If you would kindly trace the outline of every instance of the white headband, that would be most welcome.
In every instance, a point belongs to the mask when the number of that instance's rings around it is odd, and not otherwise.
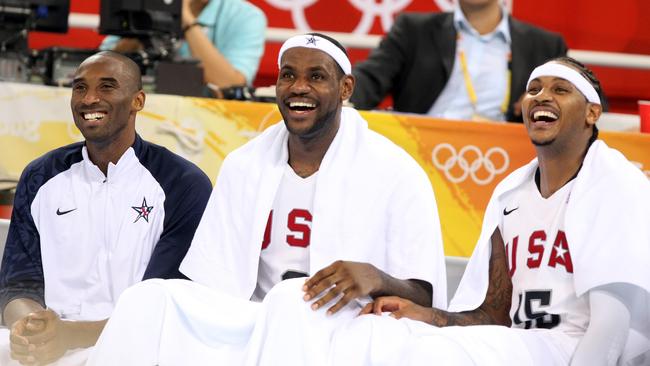
[[[532,80],[541,76],[555,76],[566,80],[572,83],[586,98],[590,102],[596,104],[601,105],[601,102],[597,92],[591,84],[578,72],[572,68],[564,65],[560,63],[551,61],[535,68],[531,74],[527,83],[527,89]]]
[[[307,35],[302,35],[294,36],[285,41],[280,50],[278,57],[278,67],[280,68],[281,59],[284,53],[289,49],[297,47],[303,47],[321,50],[331,56],[341,68],[346,75],[351,73],[351,64],[349,59],[343,51],[333,43],[326,39],[318,36],[306,34]]]

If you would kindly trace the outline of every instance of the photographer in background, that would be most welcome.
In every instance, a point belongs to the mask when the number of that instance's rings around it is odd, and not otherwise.
[[[265,34],[267,21],[263,12],[252,4],[242,0],[183,0],[182,11],[182,27],[184,39],[178,53],[183,57],[191,57],[200,61],[204,71],[204,82],[211,87],[217,97],[221,97],[220,89],[241,85],[250,85],[255,77],[264,50]],[[120,52],[134,52],[142,49],[142,43],[137,39],[109,36],[102,42],[101,49],[110,49]]]

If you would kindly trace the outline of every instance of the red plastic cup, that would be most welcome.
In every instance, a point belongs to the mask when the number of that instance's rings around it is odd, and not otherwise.
[[[640,100],[638,101],[640,120],[640,132],[645,133],[650,133],[650,101]]]
[[[13,206],[14,193],[13,190],[0,190],[0,218],[5,219],[10,219]]]

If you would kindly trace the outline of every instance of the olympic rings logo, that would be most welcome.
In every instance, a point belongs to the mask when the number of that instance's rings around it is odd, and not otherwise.
[[[379,17],[384,32],[388,31],[393,24],[393,15],[403,10],[414,0],[348,0],[350,4],[356,8],[363,14],[361,19],[355,28],[352,33],[357,34],[368,34],[372,27],[375,18]],[[315,4],[318,0],[266,0],[267,3],[278,9],[290,11],[293,23],[295,28],[301,31],[312,31],[311,27],[308,22],[305,15],[305,9]],[[451,11],[453,8],[454,0],[432,0],[441,11]]]
[[[282,10],[287,10],[291,11],[292,20],[296,29],[303,31],[310,31],[311,29],[306,19],[304,9],[312,5],[318,1],[316,0],[266,0],[266,2],[275,7]]]
[[[388,31],[392,25],[393,19],[393,14],[399,12],[412,2],[409,0],[386,0],[376,3],[375,0],[348,0],[352,5],[360,11],[361,11],[363,15],[359,23],[353,32],[356,34],[367,34],[371,28],[375,17],[379,16],[384,32]]]
[[[501,147],[490,147],[485,154],[477,147],[473,145],[467,145],[463,147],[457,152],[455,148],[449,143],[440,143],[432,149],[432,161],[435,167],[443,172],[448,180],[455,184],[463,182],[470,177],[477,185],[486,185],[492,182],[496,176],[505,172],[508,168],[510,163],[508,153]],[[492,159],[500,155],[499,164],[498,168]],[[443,162],[440,158],[449,155]],[[481,174],[477,172],[483,171],[487,173]]]
[[[352,33],[355,34],[368,34],[372,27],[375,18],[379,17],[384,33],[388,32],[392,25],[393,21],[394,15],[402,11],[415,0],[346,0],[353,6],[362,13],[362,17]],[[306,19],[305,10],[320,0],[264,0],[270,5],[281,10],[290,11],[294,28],[300,31],[307,32],[313,30]],[[453,11],[456,0],[428,0],[433,2],[441,12],[448,12]],[[509,12],[512,12],[512,4],[514,0],[503,0]]]

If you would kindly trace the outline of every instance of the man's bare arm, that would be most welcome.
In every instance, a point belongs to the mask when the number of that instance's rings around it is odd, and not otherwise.
[[[511,326],[511,321],[509,314],[511,305],[512,291],[512,282],[508,271],[507,258],[505,251],[505,246],[500,232],[497,227],[491,237],[491,254],[489,268],[489,284],[485,300],[480,307],[472,311],[453,313],[434,309],[432,324],[439,326],[466,325],[498,325]]]
[[[475,310],[457,313],[449,312],[434,308],[424,307],[402,298],[394,296],[379,298],[373,303],[367,305],[360,313],[363,314],[389,312],[396,318],[404,317],[429,323],[438,326],[467,325],[499,325],[510,326],[511,322],[509,315],[512,292],[512,283],[509,275],[505,250],[501,235],[497,227],[491,238],[491,254],[489,268],[489,284],[485,300],[480,307]]]
[[[505,247],[499,228],[496,228],[491,239],[492,252],[490,256],[490,278],[487,293],[483,302],[477,309],[458,313],[452,313],[436,309],[433,310],[432,324],[439,326],[462,325],[485,325],[489,324],[510,326],[511,322],[510,317],[510,306],[512,299],[512,281],[508,272],[508,264]]]
[[[425,281],[413,279],[405,280],[398,279],[378,270],[381,274],[382,278],[382,284],[380,290],[370,294],[371,297],[376,298],[383,296],[398,296],[409,300],[419,305],[428,307],[432,306],[432,298],[433,290],[432,285]]]

